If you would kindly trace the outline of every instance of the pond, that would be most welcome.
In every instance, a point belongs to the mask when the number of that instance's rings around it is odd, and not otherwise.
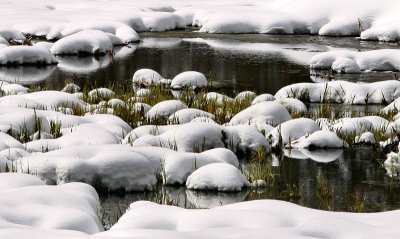
[[[0,67],[0,80],[28,85],[37,85],[50,89],[58,89],[64,86],[66,82],[73,82],[83,87],[91,88],[109,86],[120,87],[129,85],[135,71],[142,68],[149,68],[159,72],[163,77],[171,78],[184,71],[194,70],[204,73],[216,86],[221,85],[237,91],[242,90],[252,90],[258,93],[269,93],[273,94],[282,87],[290,84],[302,82],[319,82],[334,78],[339,80],[362,81],[376,81],[393,79],[394,73],[377,73],[346,75],[337,74],[328,77],[326,72],[311,72],[308,65],[311,57],[320,52],[336,49],[371,50],[371,49],[396,48],[397,44],[387,43],[364,42],[350,37],[338,38],[314,36],[290,36],[250,34],[232,35],[206,34],[193,32],[193,28],[183,31],[174,31],[159,33],[141,33],[141,42],[123,47],[119,47],[114,50],[115,56],[86,57],[68,56],[58,57],[59,62],[57,66],[36,67],[32,66],[8,67]]]
[[[231,95],[242,90],[251,90],[260,93],[274,93],[286,85],[302,82],[320,82],[329,79],[370,82],[393,79],[395,74],[389,72],[347,75],[337,74],[333,75],[329,72],[310,72],[308,64],[314,54],[334,49],[347,49],[362,50],[390,48],[396,48],[397,44],[367,42],[345,37],[340,38],[309,36],[249,35],[213,35],[197,33],[191,29],[183,31],[175,31],[160,33],[142,33],[140,43],[117,48],[114,56],[88,57],[71,56],[58,58],[59,62],[58,66],[36,67],[32,66],[14,67],[0,67],[0,80],[15,82],[47,89],[60,89],[68,82],[73,82],[84,88],[107,87],[119,88],[124,90],[131,89],[131,78],[135,71],[142,68],[149,68],[159,72],[163,77],[171,78],[184,71],[193,70],[205,73],[214,85],[222,87],[224,91]],[[271,183],[263,190],[249,189],[236,193],[196,192],[187,190],[183,187],[159,186],[154,192],[138,192],[121,195],[113,194],[101,196],[105,224],[110,225],[123,213],[130,203],[139,200],[147,200],[189,208],[208,208],[231,203],[257,199],[276,199],[289,201],[312,208],[340,211],[362,211],[373,212],[400,208],[400,186],[398,182],[388,177],[381,163],[384,157],[372,148],[355,148],[343,150],[315,151],[304,153],[286,151],[282,156],[270,156]],[[353,112],[377,112],[382,106],[347,106],[339,109],[351,116]],[[318,105],[309,105],[310,111],[318,109]],[[247,167],[248,161],[243,161],[242,168]]]

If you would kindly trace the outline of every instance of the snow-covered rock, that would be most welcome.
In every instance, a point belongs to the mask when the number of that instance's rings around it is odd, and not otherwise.
[[[177,111],[169,116],[169,121],[172,122],[176,122],[180,124],[188,123],[194,119],[198,117],[206,117],[212,119],[216,118],[215,117],[213,114],[197,109],[192,108],[188,108],[186,109],[182,109]]]
[[[179,110],[186,109],[187,107],[182,101],[178,100],[167,100],[158,103],[151,108],[146,114],[146,118],[147,117],[151,119],[163,118],[167,118],[171,115]]]
[[[306,118],[300,118],[291,120],[285,122],[276,127],[267,137],[272,141],[272,147],[278,147],[280,142],[280,136],[282,141],[282,146],[286,146],[290,141],[290,143],[298,139],[303,136],[314,133],[316,131],[320,130],[319,126],[314,120]],[[288,147],[292,147],[289,144]]]
[[[287,109],[282,105],[276,102],[262,102],[251,106],[245,109],[237,114],[231,119],[230,124],[234,125],[241,124],[247,124],[251,122],[255,122],[266,123],[275,126],[280,124],[291,119],[291,117]]]
[[[336,133],[329,131],[320,130],[313,133],[307,136],[302,137],[297,140],[293,141],[292,146],[292,147],[297,148],[317,149],[320,148],[343,148],[348,147],[348,144],[337,136]]]
[[[254,99],[251,103],[253,105],[261,102],[270,101],[274,101],[275,99],[275,97],[273,95],[265,93],[260,95],[255,98]]]
[[[153,70],[149,69],[140,69],[135,72],[133,76],[132,82],[135,84],[141,85],[142,84],[147,86],[150,85],[157,84],[161,83],[161,82],[163,78],[159,73]]]
[[[175,90],[179,90],[185,88],[192,88],[196,89],[206,87],[207,85],[207,80],[205,76],[202,73],[194,71],[189,71],[181,73],[174,77],[171,83],[171,88]]]
[[[223,163],[213,163],[200,168],[195,171],[189,176],[187,180],[186,185],[188,189],[199,190],[206,190],[229,191],[240,191],[244,187],[249,187],[250,184],[244,175],[235,167],[229,164]]]

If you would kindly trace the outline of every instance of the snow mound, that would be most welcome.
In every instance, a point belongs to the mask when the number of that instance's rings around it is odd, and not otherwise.
[[[246,178],[237,168],[231,165],[223,163],[213,163],[200,168],[195,171],[189,176],[187,180],[186,185],[188,189],[199,190],[206,190],[229,191],[240,191],[244,187],[249,187],[250,185],[249,181]]]
[[[291,119],[291,117],[287,109],[282,105],[276,102],[262,102],[251,106],[245,109],[237,114],[231,119],[230,124],[234,125],[241,124],[247,124],[252,122],[256,122],[265,123],[275,126],[280,124]]]
[[[382,49],[380,50],[375,50],[360,52],[346,50],[332,51],[320,53],[314,56],[311,60],[310,67],[316,69],[331,69],[336,72],[343,73],[359,73],[362,71],[400,71],[400,61],[397,56],[400,54],[400,50],[390,49]]]
[[[24,149],[24,147],[21,142],[20,142],[11,136],[5,133],[1,132],[0,133],[0,151],[7,149],[13,148],[17,148]]]
[[[58,62],[56,58],[47,50],[32,46],[11,46],[9,47],[0,48],[0,65],[42,65],[57,64]]]
[[[141,69],[139,70],[138,70],[134,73],[132,81],[133,83],[139,85],[143,85],[147,86],[149,85],[158,84],[162,82],[163,78],[159,73],[153,70],[149,69]]]
[[[178,100],[167,100],[156,104],[146,113],[146,117],[150,119],[164,118],[168,118],[171,115],[179,110],[186,109],[187,107],[182,101]]]
[[[71,182],[82,182],[102,187],[112,191],[121,190],[129,191],[136,190],[150,190],[156,185],[156,169],[149,159],[138,153],[134,152],[130,146],[112,145],[90,145],[74,146],[45,153],[22,158],[18,161],[21,166],[18,170],[25,173],[29,170],[36,173],[40,177],[48,184],[61,184]]]
[[[130,27],[122,22],[110,21],[81,21],[79,22],[71,22],[67,24],[61,28],[56,28],[52,31],[47,34],[46,39],[50,40],[63,38],[76,33],[87,30],[98,30],[103,32],[112,34],[121,39],[122,42],[127,43],[139,41],[139,37],[135,30]]]
[[[225,95],[218,93],[214,92],[210,92],[204,95],[204,96],[206,100],[210,102],[214,102],[218,105],[223,105],[225,103],[234,101],[233,99]]]
[[[386,104],[391,102],[400,97],[400,81],[394,80],[390,80],[386,81],[383,81],[371,83],[356,83],[344,81],[333,81],[322,83],[299,83],[286,86],[280,89],[275,95],[276,99],[291,98],[295,98],[305,102],[311,102],[315,103],[322,102],[356,104]]]
[[[105,99],[108,99],[114,96],[116,94],[113,91],[107,88],[96,88],[98,89],[94,89],[88,92],[88,95],[91,100],[97,101]]]
[[[66,55],[89,54],[105,54],[111,50],[114,45],[118,45],[122,44],[122,40],[112,34],[108,34],[102,31],[96,30],[86,30],[70,35],[55,42],[51,48],[51,52],[55,55]]]
[[[176,111],[176,112],[169,116],[169,121],[172,122],[176,122],[180,124],[188,123],[194,119],[198,117],[206,117],[211,119],[215,119],[215,116],[212,114],[198,109],[190,108],[186,108],[188,109],[184,109]]]
[[[272,141],[272,147],[276,147],[280,145],[280,139],[283,147],[284,146],[291,142],[298,139],[303,136],[314,133],[316,131],[320,130],[319,126],[314,120],[306,118],[299,118],[291,120],[285,122],[276,127],[267,137]]]
[[[0,37],[1,37],[8,41],[14,40],[22,42],[27,39],[26,38],[20,31],[19,31],[15,29],[11,28],[0,27]]]
[[[78,183],[72,183],[59,186],[47,186],[37,178],[29,175],[13,173],[2,173],[0,176],[0,182],[7,182],[7,184],[0,183],[0,231],[6,228],[26,228],[33,227],[39,229],[53,229],[78,231],[90,234],[98,233],[103,230],[97,215],[97,211],[100,207],[98,197],[96,191],[89,185]]]
[[[35,92],[27,94],[17,95],[13,95],[5,96],[0,98],[0,106],[9,106],[30,108],[41,109],[45,109],[49,110],[51,109],[55,109],[61,106],[67,108],[72,108],[77,107],[83,109],[86,107],[86,103],[79,99],[75,95],[63,92],[57,91],[38,91],[40,92]]]
[[[308,136],[304,136],[300,138],[297,140],[293,141],[292,146],[292,147],[297,148],[317,149],[320,148],[343,148],[348,147],[348,144],[337,136],[336,133],[329,131],[320,130],[313,133]]]
[[[206,87],[207,85],[207,80],[205,76],[202,73],[194,71],[189,71],[181,73],[174,77],[171,83],[171,88],[175,90],[179,90],[185,88],[192,88],[196,89]]]
[[[303,113],[307,112],[307,108],[305,104],[301,101],[297,99],[293,98],[284,98],[280,99],[277,99],[276,102],[286,107],[289,112],[293,114],[294,113]]]
[[[261,102],[270,101],[274,101],[275,99],[275,97],[273,95],[269,94],[262,94],[260,95],[255,98],[254,99],[251,103],[253,105],[254,105]]]
[[[252,100],[256,98],[256,93],[255,93],[251,91],[244,91],[242,92],[241,92],[235,96],[235,101],[237,101]]]

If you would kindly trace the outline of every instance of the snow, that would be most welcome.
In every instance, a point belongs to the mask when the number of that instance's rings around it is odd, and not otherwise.
[[[27,64],[36,65],[57,64],[57,59],[47,50],[38,47],[32,46],[11,46],[9,47],[0,48],[0,65],[25,65]]]
[[[199,190],[206,190],[229,191],[240,191],[244,187],[249,187],[250,185],[245,176],[235,167],[231,165],[222,163],[213,163],[200,168],[195,171],[189,176],[187,180],[186,185],[188,189]]]
[[[303,101],[312,102],[327,102],[334,103],[357,104],[375,104],[390,103],[400,97],[400,81],[392,80],[384,81],[370,83],[356,83],[344,81],[333,81],[322,83],[299,83],[286,86],[280,89],[275,95],[276,99],[291,98],[295,98]]]
[[[378,132],[383,130],[383,133],[388,132],[392,129],[389,126],[389,121],[379,116],[366,116],[364,117],[344,118],[336,120],[330,128],[333,131],[342,133],[347,134],[354,134],[359,135],[365,132],[372,131]]]
[[[348,144],[337,136],[336,133],[329,131],[319,130],[307,136],[304,136],[292,142],[292,147],[295,148],[306,148],[310,149],[321,148],[343,148],[348,147]]]
[[[102,31],[96,30],[85,30],[73,34],[59,40],[51,47],[51,52],[55,55],[94,54],[105,54],[111,50],[114,45],[118,45],[122,44],[122,40],[112,34],[108,34]]]
[[[343,73],[359,73],[362,71],[400,71],[400,62],[396,56],[400,55],[400,50],[390,49],[382,49],[380,50],[375,50],[360,52],[346,50],[332,51],[320,53],[314,56],[311,60],[310,67],[316,69],[331,69],[336,72]]]
[[[258,95],[251,103],[253,105],[261,102],[270,101],[274,101],[275,99],[275,97],[273,95],[265,93],[265,94]]]
[[[102,231],[101,225],[97,216],[97,211],[99,208],[99,200],[96,191],[88,185],[79,183],[72,183],[59,186],[47,186],[35,176],[15,173],[2,173],[0,176],[0,212],[0,231],[10,228],[23,228],[28,229],[33,228],[70,230],[93,234]]]
[[[27,38],[21,32],[15,29],[7,27],[0,27],[0,37],[1,37],[8,41],[14,40],[19,41],[23,41]],[[4,44],[3,42],[2,44]]]
[[[186,109],[182,109],[177,111],[169,116],[169,121],[172,122],[176,122],[180,124],[188,123],[192,120],[198,117],[206,117],[211,119],[215,119],[215,117],[213,114],[197,109],[192,108],[188,108]]]
[[[360,135],[361,136],[356,136],[355,141],[357,143],[371,144],[372,145],[376,144],[376,141],[374,136],[373,133],[369,132],[365,132]]]
[[[107,88],[96,88],[98,89],[94,89],[88,92],[88,95],[91,100],[98,101],[98,100],[110,98],[114,96],[116,94],[113,91]]]
[[[395,238],[399,230],[396,219],[399,215],[399,211],[376,213],[356,213],[330,212],[310,209],[287,202],[272,200],[258,200],[233,204],[206,210],[190,210],[141,201],[131,204],[130,209],[110,230],[100,234],[104,236],[133,235],[138,237],[149,238],[150,233],[151,237],[178,238],[225,238],[229,237],[238,238],[315,238],[324,238],[329,237],[342,239],[351,237],[356,238],[372,238],[376,237]]]
[[[303,102],[297,99],[293,98],[284,98],[280,99],[277,99],[276,102],[286,107],[289,112],[292,113],[303,113],[307,112],[307,108]]]
[[[171,84],[171,88],[175,90],[179,90],[185,88],[191,88],[195,89],[202,88],[207,86],[207,80],[205,76],[202,73],[194,71],[187,71],[179,74],[173,78]]]
[[[13,95],[5,96],[0,98],[0,106],[10,106],[31,108],[40,109],[48,109],[48,110],[57,108],[61,106],[68,108],[72,108],[77,107],[81,109],[86,107],[86,103],[85,103],[79,99],[74,95],[68,93],[57,91],[40,91],[27,94]]]
[[[17,140],[11,136],[5,133],[1,132],[0,133],[0,151],[12,148],[17,148],[24,149],[24,146]]]
[[[163,78],[159,73],[153,70],[149,69],[140,69],[135,72],[132,80],[134,84],[142,85],[142,84],[147,86],[150,85],[157,84],[161,83],[161,82]]]
[[[255,99],[257,95],[255,95],[257,94],[251,91],[244,91],[242,92],[241,92],[235,96],[235,101],[238,101],[251,100]]]
[[[151,108],[146,114],[146,116],[150,119],[167,118],[171,115],[179,110],[186,109],[187,107],[182,101],[178,100],[167,100],[158,103]]]
[[[245,109],[237,114],[231,119],[230,124],[234,125],[241,124],[247,124],[251,122],[257,122],[266,123],[275,126],[280,124],[291,119],[291,117],[287,109],[282,105],[276,102],[262,102],[251,106]]]
[[[279,146],[280,136],[282,141],[282,146],[286,146],[288,143],[298,139],[303,136],[314,133],[316,131],[320,130],[319,126],[314,120],[306,118],[300,118],[296,119],[293,119],[285,122],[273,129],[271,133],[266,137],[272,139],[272,146],[275,147]],[[287,145],[290,147],[292,145]]]

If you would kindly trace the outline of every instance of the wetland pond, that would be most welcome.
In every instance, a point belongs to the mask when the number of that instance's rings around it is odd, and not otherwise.
[[[175,31],[160,33],[141,33],[141,42],[116,49],[114,56],[86,57],[67,56],[58,58],[59,64],[55,66],[37,67],[32,66],[10,67],[0,67],[0,80],[51,89],[60,89],[68,82],[73,82],[84,88],[109,87],[131,90],[131,79],[135,71],[142,68],[150,68],[171,79],[180,72],[192,70],[202,72],[227,94],[232,95],[243,90],[274,94],[281,88],[290,84],[304,82],[322,82],[328,79],[371,82],[393,79],[394,73],[332,74],[328,72],[310,72],[309,63],[311,57],[318,53],[333,49],[351,49],[366,50],[398,47],[389,43],[363,42],[353,38],[337,38],[316,36],[242,35],[211,35],[197,33],[190,29],[183,31]],[[185,187],[159,186],[156,191],[121,194],[102,194],[101,198],[106,220],[112,221],[112,217],[124,211],[128,204],[138,200],[148,200],[191,208],[208,208],[231,203],[264,198],[285,200],[309,207],[327,210],[344,211],[382,211],[400,208],[400,196],[399,183],[387,176],[385,168],[380,165],[385,157],[370,147],[360,147],[347,149],[319,151],[311,151],[304,153],[286,151],[279,156],[269,156],[271,164],[266,166],[271,173],[271,184],[264,190],[247,189],[237,193],[197,192],[185,189]],[[351,114],[362,114],[366,112],[377,112],[381,106],[356,106],[345,109]],[[241,167],[249,166],[244,159]],[[327,194],[321,195],[321,190],[328,190]]]

